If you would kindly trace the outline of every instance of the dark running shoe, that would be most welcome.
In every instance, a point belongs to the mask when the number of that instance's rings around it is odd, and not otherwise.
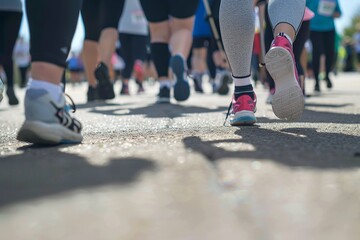
[[[91,102],[97,100],[98,98],[99,100],[98,95],[96,87],[89,86],[88,88],[87,95],[87,102]]]
[[[328,76],[325,80],[326,80],[328,90],[329,88],[330,90],[333,86],[332,82]]]
[[[176,80],[174,87],[174,98],[178,101],[184,101],[188,99],[190,95],[190,88],[189,83],[187,79],[185,68],[185,62],[183,58],[179,55],[176,55],[171,58],[170,63],[171,68],[175,76]]]
[[[19,103],[19,102],[15,94],[13,87],[8,87],[6,91],[6,93],[8,97],[8,99],[9,105],[18,105]]]
[[[229,92],[229,85],[232,80],[231,74],[226,70],[222,70],[224,71],[220,71],[216,74],[215,81],[215,82],[217,86],[216,92],[220,95],[227,95]]]
[[[163,87],[161,87],[158,95],[157,103],[170,103],[170,88],[169,88],[165,86]]]
[[[129,88],[128,84],[123,83],[121,88],[120,95],[130,95],[129,92]]]
[[[200,74],[195,74],[193,77],[195,91],[198,93],[204,93],[204,91],[202,87],[202,75]]]
[[[98,82],[97,88],[98,94],[99,99],[106,100],[115,98],[115,96],[113,84],[110,79],[109,72],[107,67],[104,63],[100,62],[96,68],[95,72],[95,76]]]

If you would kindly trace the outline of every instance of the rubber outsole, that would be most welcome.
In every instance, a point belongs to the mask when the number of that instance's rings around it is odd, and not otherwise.
[[[176,77],[176,82],[174,86],[174,96],[175,100],[180,101],[184,101],[188,99],[190,95],[190,86],[187,80],[187,79],[184,78],[184,74],[185,70],[184,61],[182,57],[178,55],[176,55],[171,58],[170,63],[171,68]]]
[[[243,111],[235,114],[230,120],[230,125],[235,126],[245,126],[254,125],[257,121],[257,120],[253,112],[247,111]]]
[[[26,121],[20,129],[17,136],[17,140],[30,143],[37,144],[47,145],[68,144],[73,144],[80,143],[83,138],[80,133],[76,133],[63,126],[59,124],[53,124],[36,121]]]
[[[304,110],[304,102],[305,102],[302,90],[298,83],[296,78],[293,59],[291,54],[285,49],[281,47],[273,47],[268,52],[265,57],[265,61],[266,67],[268,71],[274,80],[276,89],[275,93],[273,97],[272,106],[274,113],[278,118],[283,119],[290,121],[294,121],[298,120],[301,116]]]

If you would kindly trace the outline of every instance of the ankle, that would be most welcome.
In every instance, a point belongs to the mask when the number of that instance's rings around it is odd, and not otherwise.
[[[234,97],[236,101],[240,96],[246,95],[250,96],[254,101],[254,97],[255,99],[253,88],[251,84],[243,86],[235,86]]]

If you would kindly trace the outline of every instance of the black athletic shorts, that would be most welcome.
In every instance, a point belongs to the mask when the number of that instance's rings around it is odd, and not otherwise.
[[[199,0],[141,0],[141,4],[144,11],[146,17],[148,21],[153,23],[162,22],[168,20],[170,16],[176,18],[183,19],[188,18],[194,15],[196,11],[198,6]]]
[[[85,31],[85,39],[87,40],[98,41],[101,31],[106,28],[113,28],[117,29],[118,27],[119,20],[121,16],[123,9],[125,0],[83,0],[83,6],[82,4],[81,14],[83,19]]]
[[[193,42],[192,46],[194,49],[201,48],[208,48],[210,44],[211,38],[212,37],[193,37]]]

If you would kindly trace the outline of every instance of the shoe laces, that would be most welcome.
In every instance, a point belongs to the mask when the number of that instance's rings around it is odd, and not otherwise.
[[[75,113],[76,111],[76,106],[73,100],[68,94],[64,93],[64,95],[68,98],[66,99],[70,100],[70,104],[69,102],[66,102],[65,107],[65,109],[68,113],[70,107],[72,109],[72,113]]]
[[[226,123],[228,118],[230,114],[230,113],[233,103],[232,99],[228,108],[226,116],[224,121],[223,126],[226,126]]]

